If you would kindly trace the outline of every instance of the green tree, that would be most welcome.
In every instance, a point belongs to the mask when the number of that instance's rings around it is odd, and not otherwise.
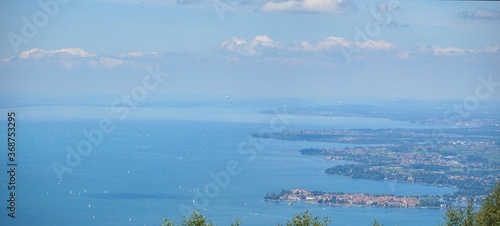
[[[495,187],[492,191],[488,196],[487,195],[484,202],[482,205],[481,209],[478,211],[476,220],[478,226],[483,226],[500,225],[500,183],[497,183]]]
[[[287,221],[286,226],[327,226],[332,222],[327,218],[329,217],[324,217],[321,222],[318,217],[313,217],[311,213],[309,213],[307,209],[306,211],[300,214],[295,214],[292,218],[292,219]],[[278,226],[282,225],[278,223]]]
[[[438,225],[453,226],[493,226],[500,225],[500,183],[497,183],[495,187],[488,196],[487,195],[479,211],[475,212],[473,203],[470,201],[466,207],[461,207],[453,206],[449,207],[446,212],[444,217],[446,221],[445,224],[440,224]]]
[[[183,216],[183,221],[180,226],[214,226],[214,224],[200,213],[201,212],[195,211],[194,210],[192,214],[191,214],[190,218],[185,218],[187,217]],[[163,217],[163,222],[161,226],[175,226],[175,222],[170,221],[165,217]],[[231,223],[231,226],[241,226],[241,222],[238,217],[235,222]]]
[[[206,219],[200,212],[193,212],[190,218],[183,217],[183,221],[181,225],[182,226],[213,226],[212,222],[211,221]]]
[[[477,225],[476,222],[476,214],[474,210],[474,206],[473,202],[469,202],[467,206],[465,208],[465,217],[462,225],[465,226],[473,226]]]
[[[234,223],[231,223],[231,226],[240,226],[241,224],[241,222],[238,217]]]
[[[465,212],[463,207],[455,206],[450,206],[445,213],[444,220],[445,218],[445,222],[444,226],[462,226],[465,218]],[[442,225],[444,224],[439,224]]]
[[[374,226],[385,226],[383,224],[379,224],[377,220],[375,218],[372,224]]]
[[[163,217],[163,222],[161,226],[174,226],[175,224],[175,223],[170,221],[165,217]]]
[[[449,207],[446,212],[444,217],[446,221],[444,225],[447,226],[476,226],[476,215],[473,202],[469,201],[466,207],[452,206]]]

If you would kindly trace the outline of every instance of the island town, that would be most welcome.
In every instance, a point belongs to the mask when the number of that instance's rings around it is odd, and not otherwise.
[[[380,195],[353,193],[333,193],[318,191],[310,191],[302,189],[293,189],[291,190],[282,190],[279,194],[275,193],[268,194],[265,196],[265,200],[271,202],[287,202],[289,206],[299,202],[331,206],[350,207],[363,207],[367,206],[374,207],[399,208],[445,208],[446,204],[440,202],[437,197],[421,196],[410,196]]]

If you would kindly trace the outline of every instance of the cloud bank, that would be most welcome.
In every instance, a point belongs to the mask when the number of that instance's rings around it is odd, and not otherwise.
[[[220,46],[220,48],[228,52],[232,52],[244,55],[251,56],[261,55],[262,54],[269,51],[294,52],[313,52],[336,51],[342,51],[342,49],[351,48],[357,48],[362,50],[377,51],[392,50],[396,48],[393,44],[382,40],[374,41],[376,40],[369,40],[361,42],[355,42],[347,40],[341,37],[329,37],[316,43],[310,43],[306,41],[301,41],[291,45],[284,45],[279,42],[273,40],[266,35],[256,36],[256,37],[249,41],[236,37],[230,39],[223,42]]]
[[[276,2],[273,1],[264,3],[260,8],[259,11],[266,12],[280,12],[303,13],[334,13],[332,14],[346,13],[357,10],[357,6],[353,1],[347,0],[285,0]]]

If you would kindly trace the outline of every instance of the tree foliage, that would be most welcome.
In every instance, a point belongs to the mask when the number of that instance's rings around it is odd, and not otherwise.
[[[183,217],[183,221],[181,225],[182,226],[213,226],[212,222],[211,221],[206,219],[200,212],[193,212],[190,218]]]
[[[472,202],[469,202],[467,206],[463,207],[453,206],[449,207],[444,216],[445,224],[440,224],[446,226],[493,226],[500,225],[500,183],[497,183],[495,187],[489,195],[487,195],[480,209],[476,213],[474,206]]]
[[[385,226],[382,224],[378,223],[378,222],[375,218],[374,221],[372,223],[373,226]]]
[[[295,214],[292,219],[287,221],[286,226],[328,226],[331,221],[326,217],[321,220],[317,217],[313,217],[311,213],[310,214],[307,210],[300,214]],[[183,217],[183,221],[180,226],[214,226],[214,224],[199,212],[194,211],[189,218]],[[170,221],[165,217],[163,217],[163,222],[161,226],[173,226],[177,225],[174,222]],[[241,221],[237,218],[236,221],[230,224],[232,226],[241,226]]]
[[[184,216],[182,221],[181,226],[214,226],[214,224],[200,213],[201,212],[195,211],[191,214],[190,218],[188,218]],[[167,218],[163,217],[163,221],[162,226],[175,226],[174,222],[168,220]],[[240,226],[241,224],[240,220],[238,219],[237,218],[235,222],[230,225],[232,226]]]
[[[444,225],[445,226],[475,226],[475,216],[473,204],[472,202],[469,202],[467,206],[465,207],[454,206],[450,206],[447,210],[444,217],[446,221]]]
[[[304,212],[299,214],[295,214],[292,218],[292,219],[287,221],[286,226],[327,226],[332,222],[327,218],[329,217],[325,217],[320,221],[318,217],[313,217],[311,213],[307,210]],[[278,223],[278,226],[282,225]]]
[[[497,183],[495,187],[492,191],[486,198],[480,210],[478,211],[476,221],[477,219],[477,225],[481,226],[492,225],[500,225],[500,183]]]
[[[163,222],[161,226],[173,226],[175,225],[174,222],[169,221],[166,217],[163,217]]]

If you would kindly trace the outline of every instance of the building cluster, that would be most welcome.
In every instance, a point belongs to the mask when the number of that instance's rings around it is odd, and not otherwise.
[[[300,202],[317,203],[326,205],[343,206],[367,206],[390,207],[411,208],[416,208],[419,204],[419,199],[412,197],[408,197],[389,195],[372,195],[356,193],[335,193],[313,192],[301,189],[293,189],[280,197],[280,201],[284,201],[292,203],[295,202]]]

